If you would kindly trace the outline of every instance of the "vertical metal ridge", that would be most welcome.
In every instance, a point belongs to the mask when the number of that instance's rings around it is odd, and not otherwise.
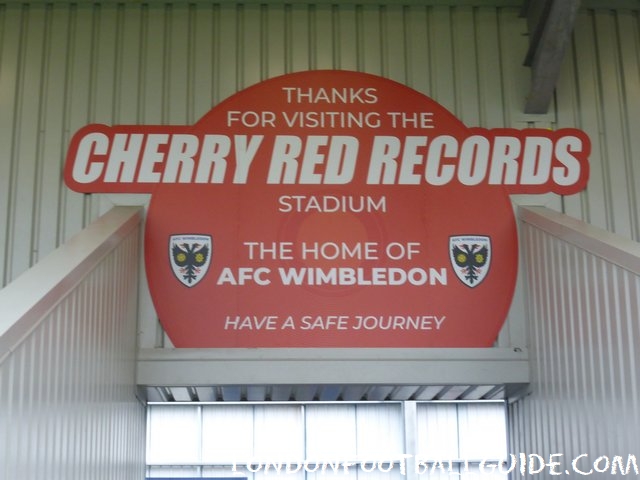
[[[115,6],[114,22],[115,24],[115,38],[113,44],[114,56],[112,78],[113,76],[113,94],[112,117],[114,123],[124,123],[121,119],[121,113],[123,89],[121,80],[124,60],[124,28],[125,4],[119,4]]]
[[[411,77],[411,48],[412,44],[411,40],[412,28],[410,21],[410,7],[405,5],[400,8],[402,8],[401,13],[402,32],[403,32],[402,38],[403,50],[403,71],[402,82],[409,86],[412,86]]]
[[[17,200],[18,190],[17,186],[19,150],[18,146],[19,130],[18,125],[21,112],[21,87],[24,76],[23,68],[24,60],[24,48],[26,6],[21,6],[19,15],[15,14],[14,22],[10,22],[16,37],[16,43],[15,56],[7,66],[9,72],[14,71],[13,85],[9,84],[5,88],[12,91],[13,104],[9,110],[11,120],[7,122],[11,125],[6,136],[9,147],[9,167],[7,172],[6,199],[7,197],[6,231],[4,255],[5,267],[3,286],[13,279],[16,270],[14,248],[16,242],[15,235],[17,208]]]
[[[392,37],[389,31],[388,18],[391,14],[392,7],[391,9],[389,5],[379,5],[375,7],[375,13],[377,17],[379,35],[378,40],[378,46],[380,62],[379,74],[383,76],[393,78],[391,63],[390,43],[396,40],[397,37]]]
[[[51,5],[44,6],[44,16],[42,32],[41,61],[41,73],[39,81],[39,86],[37,94],[40,99],[36,122],[37,128],[37,132],[35,144],[35,162],[33,180],[33,203],[31,220],[32,224],[31,229],[31,244],[29,260],[29,267],[38,261],[40,254],[38,247],[40,240],[41,231],[42,201],[44,159],[43,142],[43,136],[39,134],[44,131],[44,120],[46,116],[46,107],[47,103],[46,88],[49,81],[49,66],[51,35]]]
[[[170,124],[171,112],[170,103],[171,81],[171,63],[172,59],[171,50],[173,39],[172,23],[173,21],[173,3],[167,3],[162,6],[163,19],[162,17],[162,38],[161,95],[160,99],[161,105],[160,121],[162,125]]]
[[[616,39],[616,47],[620,54],[618,58],[620,73],[620,89],[619,100],[622,118],[621,128],[624,141],[624,161],[626,181],[626,189],[629,193],[628,198],[631,237],[640,240],[640,210],[638,206],[640,198],[635,186],[640,186],[640,182],[636,175],[640,172],[634,165],[634,145],[636,150],[640,147],[640,142],[636,139],[634,134],[640,124],[639,111],[637,102],[629,101],[636,98],[639,92],[638,83],[639,79],[638,70],[633,66],[638,60],[638,34],[631,24],[631,15],[620,15],[615,17]]]
[[[244,43],[245,17],[245,9],[244,4],[238,4],[234,6],[235,8],[235,24],[236,28],[235,32],[236,48],[236,67],[235,65],[236,74],[235,91],[240,90],[246,86],[244,82],[245,76],[245,47]]]
[[[427,78],[425,65],[429,63],[430,48],[427,44],[426,37],[427,37],[424,26],[427,24],[427,7],[423,6],[409,5],[403,7],[402,14],[403,36],[404,52],[405,56],[404,61],[403,81],[410,87],[419,91],[426,92],[430,89],[425,83],[425,79]]]
[[[317,52],[317,9],[316,5],[309,5],[307,8],[308,30],[307,37],[308,37],[307,50],[308,63],[307,64],[307,69],[318,69]]]
[[[8,229],[6,221],[10,213],[9,210],[11,203],[5,192],[8,192],[8,184],[7,180],[10,176],[6,170],[10,171],[11,163],[7,166],[0,162],[0,207],[0,240],[0,289],[7,283],[6,262],[8,250],[8,246],[6,241]],[[0,66],[6,65],[6,55],[3,48],[1,48],[6,31],[7,13],[7,6],[3,4],[0,7],[0,41]],[[8,131],[7,124],[11,122],[3,120],[2,109],[0,109],[0,132]],[[6,68],[0,68],[0,85],[6,88],[5,84]],[[0,144],[0,154],[5,155],[7,154],[2,147],[5,143],[3,140]],[[1,206],[4,201],[5,205]]]
[[[195,74],[196,62],[195,57],[197,28],[196,21],[196,5],[189,5],[186,12],[187,20],[187,53],[186,58],[187,68],[186,95],[187,99],[186,104],[185,120],[187,124],[191,124],[195,123],[197,119],[195,115],[195,101],[196,95],[195,80],[196,76]]]
[[[269,55],[268,55],[270,39],[268,34],[269,26],[269,4],[261,4],[258,9],[257,17],[257,36],[259,39],[259,72],[258,77],[261,82],[269,77]]]
[[[67,145],[71,137],[70,129],[72,128],[70,114],[71,109],[72,73],[72,61],[74,49],[73,41],[75,28],[75,7],[70,6],[67,11],[67,21],[65,39],[66,52],[64,64],[64,78],[60,93],[62,96],[62,105],[59,109],[60,121],[61,128],[60,135],[61,146],[60,151],[60,165],[63,165],[64,153],[64,146]],[[66,226],[68,216],[66,206],[68,201],[69,193],[67,189],[62,186],[57,199],[57,217],[56,246],[60,244],[64,241],[66,234]]]

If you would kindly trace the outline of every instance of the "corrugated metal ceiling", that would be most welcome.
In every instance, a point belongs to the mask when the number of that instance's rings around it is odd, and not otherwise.
[[[293,401],[343,401],[347,402],[360,401],[396,401],[409,400],[432,401],[481,400],[501,400],[505,398],[507,389],[505,385],[395,385],[251,385],[247,386],[231,385],[218,385],[214,386],[173,387],[161,386],[144,387],[141,393],[148,402],[257,402],[266,401],[280,402]]]

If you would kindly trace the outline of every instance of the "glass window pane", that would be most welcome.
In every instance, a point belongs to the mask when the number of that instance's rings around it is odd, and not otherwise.
[[[199,407],[186,405],[184,406],[155,406],[149,409],[149,424],[147,434],[147,463],[151,464],[170,465],[199,464],[201,460],[200,456],[201,434],[200,411]]]
[[[404,454],[404,433],[402,407],[398,402],[389,404],[357,404],[356,410],[358,453],[358,457],[379,460],[384,460]]]
[[[304,430],[303,407],[299,405],[273,405],[269,406],[255,405],[254,410],[254,459],[265,461],[282,461],[303,459],[305,455],[304,446]]]
[[[457,404],[417,404],[417,433],[418,437],[417,444],[417,456],[423,460],[446,460],[459,458],[458,440],[458,429]]]
[[[202,420],[203,424],[202,435],[202,457],[204,463],[211,463],[228,464],[241,462],[245,464],[253,459],[254,427],[253,408],[249,405],[244,406],[240,405],[207,405],[202,407]]]
[[[506,436],[506,422],[505,407],[503,403],[491,403],[487,404],[461,404],[458,408],[460,444],[460,456],[465,459],[487,460],[492,459],[504,459],[507,453]]]
[[[324,461],[329,460],[355,459],[357,455],[356,420],[356,405],[332,405],[309,405],[305,407],[306,417],[306,455],[307,459]]]

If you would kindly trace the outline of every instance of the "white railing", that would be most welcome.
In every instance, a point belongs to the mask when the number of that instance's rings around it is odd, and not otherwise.
[[[135,374],[137,297],[139,268],[141,209],[118,206],[0,291],[0,479],[47,478],[51,480],[110,479],[139,479],[144,477],[145,409],[136,398]]]
[[[637,425],[640,411],[640,244],[547,209],[527,207],[520,209],[522,248],[526,272],[531,370],[530,396],[509,405],[511,451],[540,454],[548,460],[550,454],[562,454],[565,465],[557,471],[573,470],[572,460],[586,452],[587,457],[580,457],[575,466],[579,471],[589,471],[598,457],[607,456],[611,467],[616,456],[622,456],[626,467],[629,454],[637,453],[640,437]],[[553,478],[548,469],[539,478]],[[607,461],[602,459],[598,468],[603,468]]]

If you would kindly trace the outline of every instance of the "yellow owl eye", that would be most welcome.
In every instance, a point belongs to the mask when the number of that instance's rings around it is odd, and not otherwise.
[[[204,260],[204,255],[202,253],[198,253],[195,255],[195,259],[197,263],[202,263]]]
[[[180,253],[176,256],[176,260],[179,262],[184,262],[186,259],[186,254],[182,253]]]
[[[476,254],[475,257],[476,262],[479,263],[483,263],[485,259],[483,254]]]
[[[457,262],[462,263],[466,262],[467,258],[467,257],[465,254],[461,253],[459,254],[458,254],[456,258]]]

